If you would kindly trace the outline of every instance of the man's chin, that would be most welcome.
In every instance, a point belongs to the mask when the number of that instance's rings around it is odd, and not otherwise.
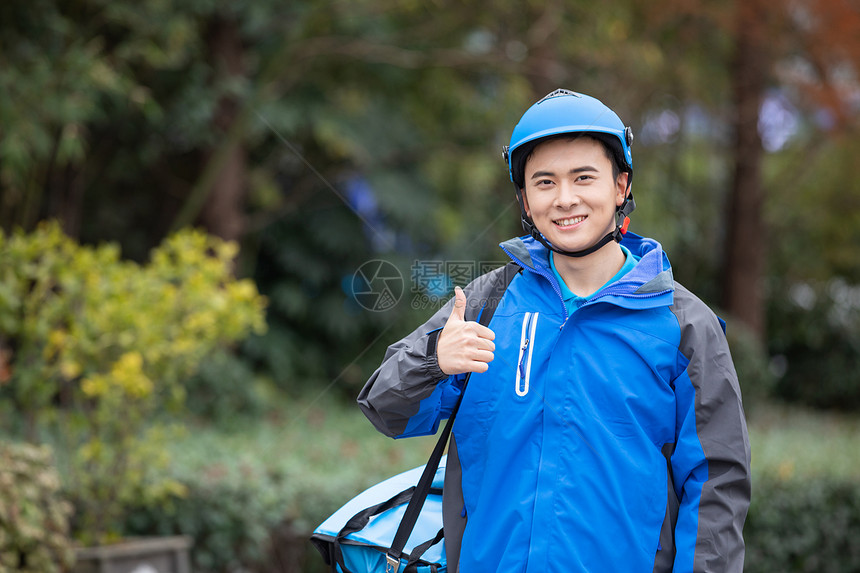
[[[579,241],[572,241],[569,239],[561,237],[553,237],[544,235],[552,245],[561,250],[571,252],[577,252],[587,248],[591,245],[586,245]]]

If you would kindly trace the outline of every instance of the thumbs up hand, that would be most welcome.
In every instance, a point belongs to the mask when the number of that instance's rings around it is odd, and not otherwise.
[[[461,287],[455,287],[455,302],[451,313],[437,340],[437,358],[438,364],[443,373],[450,375],[472,372],[483,373],[489,368],[488,363],[493,360],[495,347],[493,340],[495,336],[492,330],[476,322],[465,320],[466,297]]]

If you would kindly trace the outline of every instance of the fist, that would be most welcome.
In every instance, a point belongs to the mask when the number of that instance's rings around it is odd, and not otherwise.
[[[461,287],[455,287],[455,298],[454,307],[448,319],[437,340],[437,359],[440,369],[447,375],[452,375],[470,372],[482,373],[486,371],[494,357],[493,353],[495,349],[494,340],[495,336],[492,330],[476,322],[465,320],[466,297]]]

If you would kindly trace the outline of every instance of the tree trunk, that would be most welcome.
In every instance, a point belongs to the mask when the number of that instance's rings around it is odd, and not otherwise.
[[[219,172],[212,185],[200,214],[200,220],[210,233],[229,240],[237,240],[243,235],[245,224],[243,206],[246,189],[247,162],[241,138],[237,138],[230,143]],[[235,21],[216,18],[210,26],[209,46],[216,72],[214,80],[217,84],[227,78],[244,75],[244,67],[242,59],[243,49],[237,26]],[[226,94],[220,98],[215,112],[214,121],[217,132],[225,138],[231,126],[238,118],[241,106],[234,95]],[[208,155],[210,159],[214,151]]]
[[[764,191],[762,187],[761,164],[764,151],[758,129],[758,118],[770,62],[767,53],[765,24],[767,15],[761,0],[745,0],[737,4],[736,52],[732,68],[732,76],[735,114],[734,173],[727,206],[727,233],[725,239],[722,268],[722,302],[726,311],[743,321],[761,341],[765,338],[764,278],[767,249],[767,236],[763,214]]]

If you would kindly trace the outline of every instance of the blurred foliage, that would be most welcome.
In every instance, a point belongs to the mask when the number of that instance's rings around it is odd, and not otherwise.
[[[228,4],[211,1],[12,0],[0,7],[0,228],[31,227],[44,218],[59,218],[65,231],[85,243],[118,242],[125,257],[139,261],[171,231],[201,214],[228,155],[238,147],[243,163],[236,205],[244,224],[236,274],[254,278],[272,302],[267,317],[270,329],[241,347],[246,366],[284,390],[333,385],[350,396],[370,374],[387,344],[407,332],[442,302],[412,305],[424,292],[411,280],[415,261],[500,261],[497,243],[520,232],[516,207],[499,153],[520,113],[540,96],[562,85],[606,100],[633,127],[636,204],[632,230],[662,240],[679,280],[712,305],[719,300],[727,189],[731,184],[734,110],[731,89],[735,2],[616,0],[600,11],[585,1],[534,3],[496,2],[490,10],[476,2],[379,0],[283,3],[265,0]],[[857,153],[856,72],[856,19],[834,0],[802,6],[777,1],[766,9],[772,62],[759,130],[766,144],[765,169],[769,239],[768,295],[806,281],[839,278],[858,285],[856,190],[845,185]],[[368,312],[354,300],[354,273],[368,260],[390,261],[403,276],[404,298],[385,312]],[[772,334],[793,311],[771,304]],[[814,348],[797,349],[812,361],[830,359]],[[843,345],[839,357],[850,364],[858,352]],[[785,375],[806,375],[790,359]],[[223,29],[234,32],[239,41],[222,43]],[[784,353],[778,342],[766,348],[772,354]]]
[[[184,410],[197,420],[213,423],[224,428],[241,424],[264,413],[274,391],[269,384],[251,369],[247,360],[241,358],[233,351],[214,352],[200,363],[196,373],[183,383],[187,397]]]
[[[315,397],[309,394],[298,400],[270,402],[265,418],[246,418],[242,425],[229,428],[199,427],[170,444],[171,457],[170,476],[184,485],[188,494],[173,497],[167,505],[155,506],[143,500],[128,506],[124,531],[132,535],[184,534],[195,537],[192,552],[193,570],[202,573],[226,573],[240,569],[260,572],[293,570],[277,557],[296,563],[296,553],[309,549],[308,532],[352,495],[389,476],[424,463],[435,440],[431,437],[412,440],[409,448],[376,432],[356,409],[336,400],[314,403]],[[321,563],[316,554],[306,560]]]
[[[192,471],[164,474],[168,461],[160,445],[179,439],[156,413],[185,405],[198,420],[234,429],[271,411],[275,388],[325,403],[291,415],[325,424],[375,369],[386,345],[407,333],[443,303],[447,286],[471,277],[438,276],[439,291],[415,279],[416,264],[449,261],[502,262],[496,243],[520,232],[515,204],[499,151],[524,108],[553,88],[566,87],[594,95],[610,104],[633,127],[636,209],[631,229],[660,240],[672,259],[676,278],[710,304],[717,303],[733,142],[731,76],[737,2],[615,0],[599,10],[584,0],[539,3],[385,0],[222,3],[211,0],[12,0],[0,4],[0,250],[0,411],[5,430],[33,438],[48,425],[67,441],[56,451],[76,453],[60,467],[79,477],[69,488],[84,497],[115,495],[92,479],[127,455],[153,464],[133,467],[118,501],[143,500],[133,531],[195,531],[201,568],[258,559],[266,536],[252,521],[257,512],[269,528],[284,522],[271,503],[274,495],[295,501],[286,519],[306,529],[348,492],[386,476],[378,459],[405,455],[349,426],[335,429],[348,440],[334,443],[311,427],[260,438],[266,447],[254,459],[283,461],[285,469],[250,467],[246,476],[215,479],[248,445],[220,435],[182,457]],[[857,17],[839,0],[812,3],[776,2],[767,8],[773,63],[758,129],[767,147],[763,168],[767,196],[769,337],[763,349],[732,319],[727,332],[748,405],[769,393],[826,407],[860,408],[858,393],[858,195],[852,170],[857,152]],[[198,219],[228,154],[238,148],[244,163],[236,205],[244,222],[240,249],[186,230],[164,241],[171,231]],[[398,304],[374,313],[359,305],[357,271],[373,260],[391,263],[402,277]],[[54,227],[41,227],[28,244],[23,233],[50,219],[60,220],[65,237]],[[235,32],[238,42],[221,46],[222,30]],[[211,453],[222,445],[227,452],[218,467]],[[268,299],[263,333],[262,302],[256,288]],[[142,419],[160,423],[137,434]],[[227,348],[250,332],[235,355]],[[152,509],[173,499],[170,511]]]
[[[756,481],[749,515],[744,528],[746,551],[744,571],[752,573],[777,571],[784,572],[847,573],[860,570],[860,549],[856,542],[860,529],[860,488],[856,480],[820,478],[788,481],[773,478]]]
[[[749,415],[761,404],[765,403],[771,398],[776,381],[776,377],[771,368],[767,351],[764,346],[743,323],[737,320],[730,320],[726,326],[726,334],[741,389],[745,412]]]
[[[239,570],[259,571],[269,549],[269,536],[281,519],[283,499],[279,498],[280,490],[270,477],[245,471],[240,474],[225,471],[221,476],[215,470],[183,484],[187,493],[159,506],[148,505],[139,499],[124,509],[124,530],[131,535],[171,535],[179,533],[193,537],[192,560],[193,570],[200,573],[228,573]]]
[[[782,375],[775,388],[779,396],[788,400],[822,408],[853,410],[860,408],[860,286],[850,284],[840,278],[827,281],[786,281],[775,283],[771,301],[771,348],[775,354],[774,361]]]
[[[756,408],[749,419],[753,477],[752,502],[744,530],[746,545],[745,572],[786,571],[824,571],[838,573],[856,571],[860,565],[860,554],[855,541],[860,530],[860,450],[856,447],[860,433],[860,421],[854,413],[826,413],[806,408],[773,403]]]
[[[172,427],[151,423],[160,412],[182,405],[186,392],[183,383],[213,351],[264,329],[264,300],[250,280],[236,280],[231,273],[237,247],[193,230],[178,232],[153,251],[148,266],[120,260],[118,246],[107,244],[97,247],[82,247],[62,233],[57,224],[43,224],[32,233],[0,234],[0,340],[5,375],[0,389],[8,432],[17,430],[34,440],[46,429],[57,428],[62,452],[70,452],[68,488],[74,496],[78,511],[75,523],[77,534],[87,542],[114,534],[121,505],[134,498],[158,498],[178,491],[179,484],[160,475],[167,462],[163,448],[174,432]],[[10,423],[23,416],[28,427],[16,428]]]
[[[0,121],[4,125],[0,146],[0,182],[3,188],[2,224],[8,231],[14,223],[29,228],[52,206],[55,214],[75,212],[85,190],[104,192],[103,183],[119,185],[150,164],[160,143],[155,136],[166,121],[171,121],[171,102],[160,98],[148,83],[148,76],[155,71],[175,74],[199,53],[199,38],[190,15],[164,2],[116,3],[97,0],[69,3],[40,0],[33,2],[6,2],[0,9],[0,88],[5,95],[0,103]],[[174,79],[174,97],[180,100],[195,86]],[[122,211],[113,213],[114,220],[133,215],[137,200],[131,200]],[[118,230],[117,223],[105,230]]]
[[[781,192],[770,205],[770,225],[773,231],[774,254],[771,260],[772,274],[767,286],[769,297],[769,348],[781,378],[775,389],[778,396],[788,400],[823,408],[854,410],[860,408],[860,267],[857,251],[860,240],[860,194],[849,182],[854,178],[852,160],[860,150],[860,142],[854,137],[823,140],[813,151],[796,145],[789,148],[784,156],[773,157],[769,175]]]
[[[830,478],[839,481],[855,481],[860,473],[860,450],[856,447],[860,434],[860,420],[854,413],[825,412],[782,402],[772,402],[759,405],[748,418],[752,454],[753,484],[774,476],[784,480],[796,479],[807,481]]]
[[[281,571],[324,571],[322,560],[307,541],[310,531],[350,498],[383,479],[425,463],[435,438],[410,439],[408,444],[383,437],[370,426],[358,410],[338,402],[319,403],[312,394],[283,406],[273,402],[267,417],[247,421],[240,429],[196,428],[169,446],[173,452],[170,474],[188,488],[188,494],[161,508],[137,504],[127,514],[126,531],[137,535],[191,533],[196,539],[191,553],[195,571],[219,573],[240,569],[262,573]],[[816,411],[761,405],[750,417],[750,436],[752,445],[753,503],[745,530],[748,571],[812,571],[815,563],[824,571],[853,572],[856,568],[856,548],[847,546],[856,536],[859,521],[857,477],[860,473],[860,457],[855,446],[860,425],[855,417],[824,415]],[[303,563],[302,569],[285,567],[283,563]]]
[[[60,496],[60,480],[50,449],[46,446],[37,446],[0,441],[0,573],[62,573],[68,571],[74,562],[74,551],[69,529],[69,518],[73,508]]]
[[[810,134],[807,145],[796,142],[786,148],[785,152],[771,157],[768,166],[768,177],[779,192],[769,204],[769,226],[773,234],[771,241],[774,245],[772,266],[774,276],[788,285],[798,282],[840,279],[855,285],[860,284],[860,266],[857,255],[857,248],[860,243],[860,191],[853,182],[855,168],[853,163],[860,152],[860,137],[844,135],[828,138]],[[813,126],[803,125],[803,131],[813,131]]]

